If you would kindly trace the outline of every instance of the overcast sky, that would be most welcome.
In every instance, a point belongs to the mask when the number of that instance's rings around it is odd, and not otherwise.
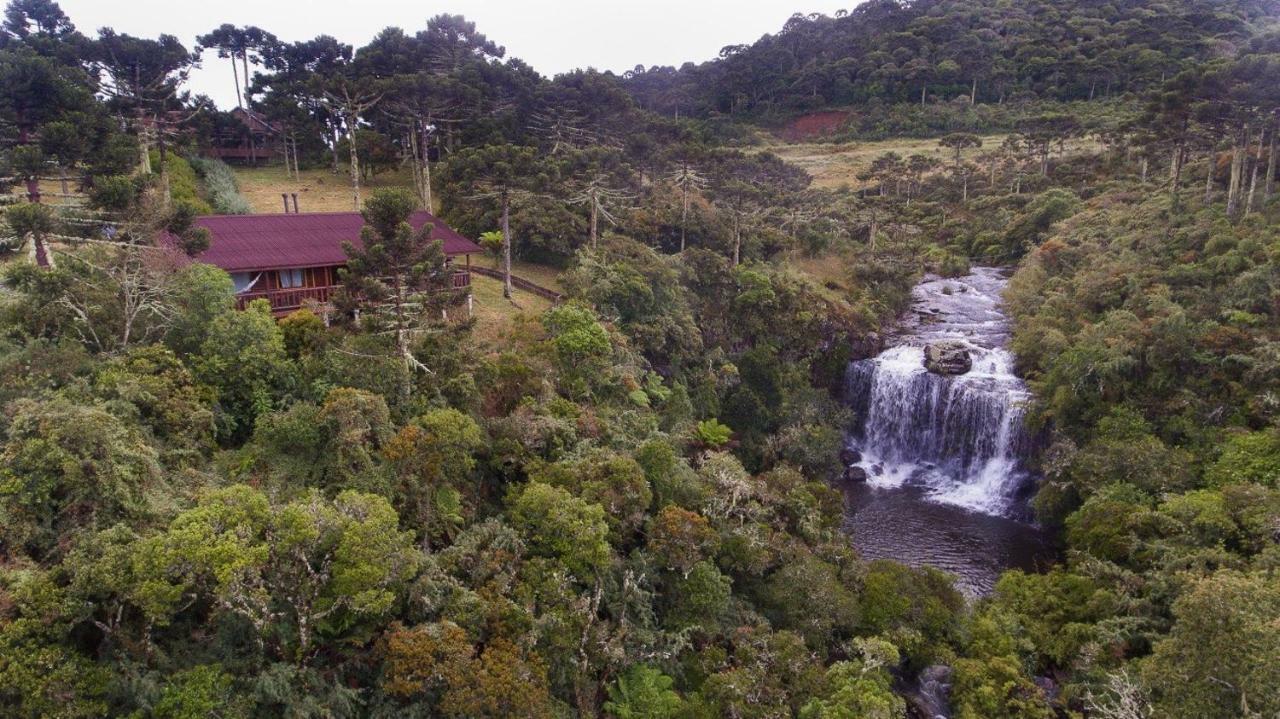
[[[701,61],[714,57],[724,45],[752,42],[763,34],[777,31],[794,12],[830,13],[857,5],[857,0],[492,0],[310,0],[57,0],[80,30],[90,36],[100,27],[111,26],[119,32],[148,37],[170,32],[191,47],[196,36],[225,23],[258,25],[287,41],[303,40],[327,33],[357,48],[365,44],[382,28],[396,25],[411,33],[423,28],[428,17],[443,13],[462,14],[476,23],[480,31],[547,76],[582,66],[622,72],[637,65],[678,65],[688,60]],[[224,109],[235,105],[234,83],[228,63],[207,50],[202,68],[194,73],[191,90],[209,95]]]

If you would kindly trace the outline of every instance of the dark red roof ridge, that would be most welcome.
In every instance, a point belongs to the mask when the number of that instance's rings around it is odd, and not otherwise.
[[[307,213],[269,213],[245,215],[201,215],[193,222],[210,232],[210,248],[193,259],[220,267],[229,272],[288,269],[346,264],[347,258],[341,244],[347,240],[360,247],[360,231],[364,224],[363,217],[356,211]],[[456,232],[437,217],[423,210],[415,210],[410,217],[410,223],[417,231],[429,222],[433,225],[432,238],[440,240],[446,255],[460,255],[483,252],[477,244]],[[161,240],[172,246],[177,246],[175,238],[166,235]]]

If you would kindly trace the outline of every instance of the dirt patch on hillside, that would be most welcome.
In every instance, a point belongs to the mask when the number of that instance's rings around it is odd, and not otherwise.
[[[822,138],[832,135],[845,124],[851,114],[843,111],[825,111],[805,115],[795,118],[776,133],[782,139],[789,142],[800,142]]]

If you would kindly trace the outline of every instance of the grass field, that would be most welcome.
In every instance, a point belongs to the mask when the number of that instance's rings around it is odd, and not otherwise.
[[[521,326],[536,319],[540,314],[551,306],[551,302],[541,297],[518,290],[514,292],[514,304],[502,296],[502,281],[472,274],[473,312],[476,322],[473,331],[473,338],[482,350],[496,351],[512,346],[508,339],[512,334],[520,331]]]
[[[292,179],[282,166],[238,167],[234,168],[241,192],[248,200],[255,214],[283,213],[281,193],[298,193],[299,211],[304,212],[323,212],[346,211],[354,209],[352,188],[346,171],[335,174],[328,169],[302,170],[299,179]],[[412,189],[412,174],[407,170],[380,174],[361,184],[362,199],[366,198],[375,190],[391,187]]]
[[[895,152],[904,157],[914,154],[922,154],[935,157],[947,165],[953,160],[953,151],[939,146],[937,139],[898,138],[885,140],[848,143],[788,143],[771,136],[766,136],[766,143],[757,147],[763,151],[769,151],[810,173],[814,177],[813,185],[818,188],[833,189],[845,186],[856,190],[865,185],[856,176],[867,169],[875,158],[887,152]],[[962,151],[962,158],[970,160],[982,153],[1000,146],[1006,135],[988,135],[982,137],[983,147]],[[1091,139],[1083,138],[1066,143],[1067,154],[1097,149],[1097,142]]]

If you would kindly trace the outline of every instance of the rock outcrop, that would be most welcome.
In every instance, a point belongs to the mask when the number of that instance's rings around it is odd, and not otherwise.
[[[930,372],[941,375],[958,375],[966,373],[972,369],[972,359],[969,351],[963,342],[956,341],[944,341],[926,345],[924,351],[924,367]]]
[[[857,466],[851,466],[845,469],[844,477],[845,481],[852,483],[863,483],[868,481],[868,475],[865,469]]]
[[[855,360],[867,359],[877,356],[884,348],[884,338],[878,333],[873,331],[853,338],[850,343],[851,354],[850,359]]]

